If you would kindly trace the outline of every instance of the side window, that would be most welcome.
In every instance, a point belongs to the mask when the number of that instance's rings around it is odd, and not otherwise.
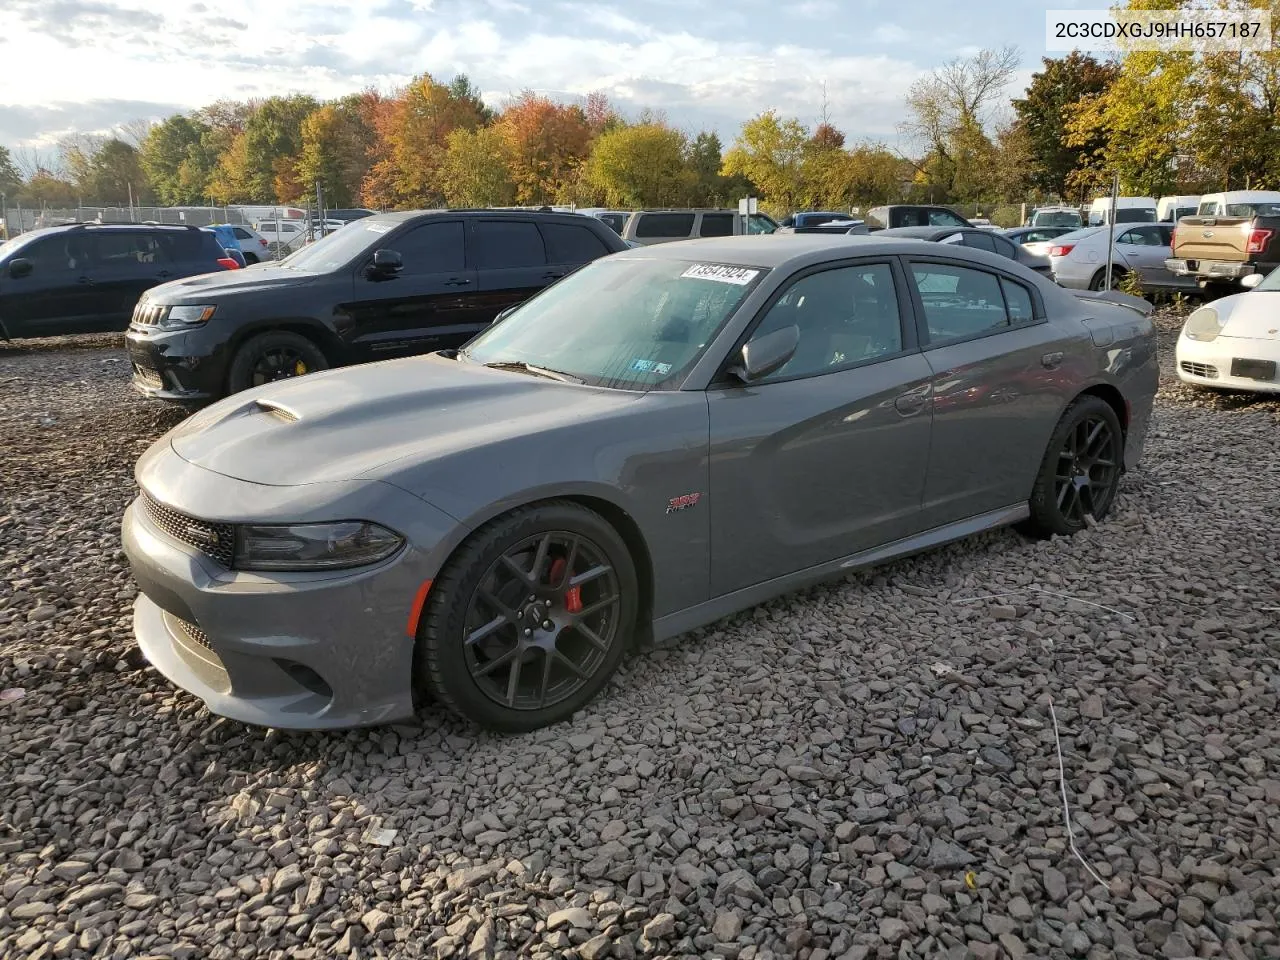
[[[546,260],[550,263],[587,263],[611,252],[589,227],[555,223],[544,223],[539,225],[546,247]]]
[[[795,324],[800,330],[799,344],[793,358],[768,380],[782,379],[827,373],[852,364],[898,353],[902,348],[902,333],[896,293],[891,268],[886,264],[867,264],[826,270],[799,279],[772,305],[752,336],[759,336]]]
[[[475,259],[478,269],[487,270],[519,268],[546,265],[547,259],[542,239],[536,224],[529,221],[476,220],[474,224]]]
[[[388,244],[388,248],[400,252],[403,263],[402,275],[418,275],[461,271],[464,267],[464,226],[462,221],[445,221],[422,224]]]
[[[252,234],[243,228],[238,226],[232,228],[236,238],[240,240],[249,240],[253,239]]]
[[[1152,227],[1144,227],[1127,230],[1122,236],[1117,239],[1117,243],[1125,243],[1130,245],[1151,246],[1158,246],[1162,244],[1161,236],[1158,228]]]
[[[964,233],[961,242],[964,245],[973,248],[985,250],[989,252],[996,252],[994,243],[990,235],[982,232],[974,231]]]
[[[27,245],[17,252],[17,257],[31,261],[33,272],[44,274],[71,270],[88,265],[82,254],[80,262],[74,260],[77,249],[70,243],[71,237],[63,235],[49,237]]]
[[[732,236],[734,215],[729,213],[703,213],[699,229],[699,237],[711,237]]]
[[[640,215],[636,228],[635,235],[642,238],[687,238],[692,234],[695,214],[690,213],[653,213]]]
[[[1011,325],[998,277],[992,273],[959,266],[930,263],[912,263],[911,273],[922,302],[931,343],[969,337]]]
[[[966,225],[962,219],[948,211],[942,210],[930,210],[928,214],[928,224],[938,226],[964,226]]]
[[[762,214],[750,214],[748,217],[747,230],[748,234],[771,234],[777,229],[774,223]]]
[[[1034,318],[1034,304],[1030,291],[1021,284],[1002,277],[1000,281],[1005,300],[1010,323],[1016,325],[1031,322]]]
[[[202,255],[208,251],[199,231],[185,230],[172,231],[167,230],[157,234],[157,242],[169,260],[176,261],[190,261],[208,258]],[[220,240],[215,236],[214,240],[218,251],[217,256],[224,256]]]
[[[1017,261],[1018,257],[1018,252],[1016,246],[1008,240],[1002,237],[992,235],[990,238],[994,245],[994,249],[996,253],[1004,256],[1009,259]]]
[[[105,270],[135,270],[141,265],[163,262],[165,258],[154,235],[120,230],[108,230],[92,234],[92,242],[98,266]]]

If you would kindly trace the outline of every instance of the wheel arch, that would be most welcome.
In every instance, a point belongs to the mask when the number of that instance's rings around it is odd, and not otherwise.
[[[263,320],[248,325],[236,331],[228,346],[228,363],[240,348],[251,339],[262,334],[283,331],[294,333],[307,338],[320,349],[331,367],[342,366],[343,351],[341,342],[335,334],[323,324],[314,320],[295,317]]]
[[[1094,396],[1103,400],[1113,409],[1120,423],[1123,435],[1127,437],[1131,416],[1131,412],[1122,392],[1115,385],[1105,382],[1101,382],[1083,389],[1072,399],[1072,403],[1084,396]]]

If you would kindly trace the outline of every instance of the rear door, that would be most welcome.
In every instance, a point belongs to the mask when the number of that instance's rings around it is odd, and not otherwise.
[[[801,333],[795,356],[773,375],[748,385],[728,379],[708,390],[711,430],[710,489],[713,597],[907,536],[918,529],[930,439],[929,395],[931,370],[917,348],[910,306],[898,263],[890,257],[828,264],[796,274],[764,311],[744,340],[795,325]]]
[[[81,229],[52,235],[25,245],[16,252],[16,258],[29,260],[32,272],[21,278],[10,277],[7,267],[0,277],[0,318],[9,337],[40,337],[95,330],[97,297],[92,280],[88,249]]]
[[[548,263],[547,250],[538,224],[532,219],[494,219],[478,217],[470,221],[469,258],[478,275],[479,293],[476,304],[490,322],[501,311],[522,302],[568,272],[568,265]]]
[[[95,254],[95,263],[92,274],[98,297],[98,329],[125,329],[136,305],[143,292],[173,276],[172,263],[156,231],[109,229],[87,231]]]
[[[383,247],[401,254],[403,269],[394,275],[371,275],[368,270],[373,254],[360,263],[353,279],[353,301],[340,306],[347,319],[338,323],[338,332],[357,360],[366,361],[433,351],[462,345],[491,319],[479,305],[475,271],[466,266],[465,220],[457,219],[421,222],[388,239]]]
[[[698,226],[698,237],[718,237],[733,236],[735,232],[735,221],[739,218],[731,212],[711,212],[701,214]]]
[[[924,498],[925,525],[933,527],[1026,502],[1049,438],[1061,412],[1074,393],[1078,379],[1091,362],[1087,332],[1083,328],[1067,330],[1047,320],[1039,295],[1028,285],[993,269],[939,258],[906,257],[906,270],[919,319],[918,333],[932,373],[933,430]]]

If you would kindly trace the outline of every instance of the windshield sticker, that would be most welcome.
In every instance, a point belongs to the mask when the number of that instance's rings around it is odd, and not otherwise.
[[[637,358],[632,361],[630,368],[632,372],[646,373],[650,373],[662,376],[668,374],[672,369],[672,365],[668,363],[660,363],[649,359]]]
[[[710,280],[737,285],[747,285],[758,276],[761,271],[752,269],[711,264],[693,264],[681,276],[685,278],[689,278]]]
[[[671,370],[673,365],[665,363],[656,363],[653,368],[653,373],[660,375],[667,375]]]

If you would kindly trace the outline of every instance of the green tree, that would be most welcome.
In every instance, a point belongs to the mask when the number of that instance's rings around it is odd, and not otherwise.
[[[207,195],[208,180],[217,158],[209,154],[207,139],[213,128],[196,117],[175,115],[152,127],[140,148],[140,162],[160,203],[167,205],[186,205],[203,203]]]
[[[446,152],[440,170],[440,177],[445,199],[450,206],[461,207],[504,206],[515,204],[516,188],[511,175],[514,153],[509,140],[501,130],[491,126],[473,130],[459,129],[448,134]]]
[[[589,185],[598,191],[606,205],[628,208],[678,205],[687,202],[697,178],[689,162],[689,143],[682,132],[657,124],[650,123],[616,128],[599,136],[593,145],[586,167],[586,178]]]
[[[266,98],[244,122],[244,167],[242,173],[248,193],[257,199],[286,201],[295,199],[295,195],[279,196],[281,192],[295,194],[294,186],[287,178],[302,149],[302,123],[319,105],[311,96],[296,94]]]
[[[361,185],[370,165],[370,155],[375,132],[366,121],[357,98],[323,106],[309,115],[303,122],[301,129],[301,151],[296,165],[298,181],[311,190],[317,179],[322,183],[327,204],[334,207],[348,207],[357,203]]]
[[[10,197],[14,196],[21,187],[23,182],[19,171],[11,156],[9,149],[0,145],[0,191]],[[4,212],[0,212],[1,218]]]
[[[1118,68],[1114,63],[1103,63],[1086,54],[1075,51],[1064,57],[1042,59],[1043,68],[1035,73],[1023,97],[1013,100],[1013,107],[1023,132],[1031,166],[1030,184],[1046,194],[1065,199],[1069,193],[1069,182],[1079,181],[1083,170],[1106,146],[1106,136],[1102,130],[1084,131],[1075,146],[1069,143],[1068,126],[1080,101],[1087,97],[1098,97],[1106,92],[1117,76]]]
[[[778,209],[793,210],[802,198],[804,188],[802,170],[805,148],[810,136],[804,125],[794,118],[781,119],[775,110],[769,110],[751,119],[744,124],[733,146],[724,156],[722,173],[727,176],[741,175],[754,184],[764,199]]]
[[[80,198],[85,201],[124,205],[131,197],[136,202],[144,202],[150,198],[150,187],[136,148],[117,138],[104,139],[91,136],[78,136],[63,142],[64,160]]]

